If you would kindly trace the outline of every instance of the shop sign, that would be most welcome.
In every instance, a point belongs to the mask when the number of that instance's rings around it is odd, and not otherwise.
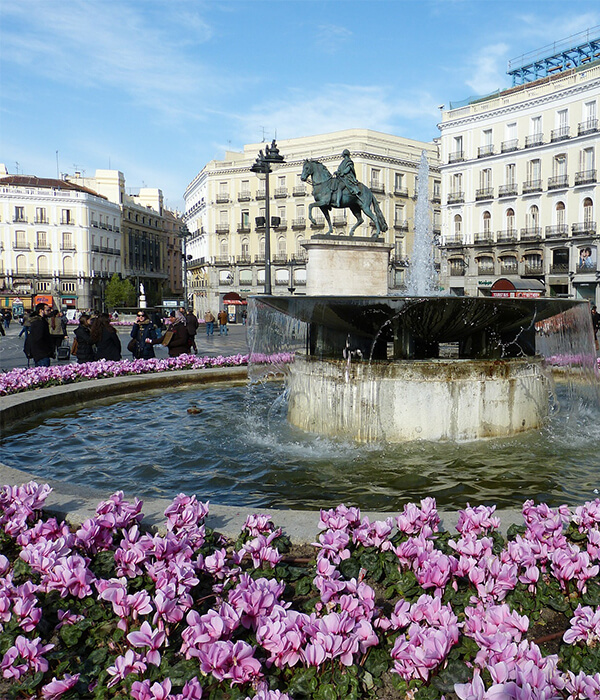
[[[478,285],[481,286],[490,286],[494,283],[490,280],[478,280]]]

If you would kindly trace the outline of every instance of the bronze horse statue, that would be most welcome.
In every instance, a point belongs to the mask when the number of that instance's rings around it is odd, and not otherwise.
[[[336,182],[336,178],[332,175],[325,165],[316,160],[308,159],[304,161],[301,178],[304,182],[312,178],[314,202],[309,205],[308,212],[308,218],[315,225],[316,221],[311,214],[314,207],[319,207],[323,213],[329,227],[327,235],[332,235],[333,229],[330,214],[331,208],[350,208],[357,220],[350,230],[349,235],[353,235],[356,228],[364,222],[362,212],[375,224],[375,232],[371,236],[376,238],[389,229],[377,201],[370,189],[363,184],[359,183],[359,195],[352,194],[341,181]],[[338,205],[335,193],[339,186],[344,188]]]

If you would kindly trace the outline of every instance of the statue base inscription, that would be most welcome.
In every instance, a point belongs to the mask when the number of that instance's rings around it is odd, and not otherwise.
[[[369,238],[333,236],[315,236],[301,245],[307,250],[308,258],[306,270],[306,295],[313,296],[333,295],[340,296],[388,296],[388,286],[389,254],[393,247],[383,242]]]

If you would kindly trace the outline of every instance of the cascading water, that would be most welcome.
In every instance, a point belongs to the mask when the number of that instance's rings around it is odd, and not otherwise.
[[[439,283],[433,256],[434,246],[433,232],[431,220],[431,208],[429,202],[429,166],[426,153],[423,149],[418,171],[417,196],[415,211],[413,249],[408,270],[407,281],[407,296],[434,296],[439,294]]]

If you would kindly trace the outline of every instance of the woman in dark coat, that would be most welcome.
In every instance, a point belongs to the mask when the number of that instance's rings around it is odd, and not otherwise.
[[[155,353],[153,343],[157,338],[159,334],[155,326],[150,320],[146,311],[143,309],[138,311],[136,320],[131,331],[131,338],[136,341],[135,349],[132,353],[134,358],[149,359],[155,357]]]
[[[79,324],[74,333],[77,343],[77,350],[76,355],[78,363],[80,364],[92,361],[95,359],[93,345],[91,339],[90,320],[90,316],[84,313],[80,315]]]
[[[104,359],[109,360],[121,360],[121,344],[116,330],[110,323],[110,318],[108,314],[102,313],[93,323],[91,329],[91,340],[96,349],[95,356],[96,360]]]
[[[156,344],[162,343],[167,333],[171,332],[172,336],[167,345],[168,349],[168,353],[170,357],[177,357],[183,354],[189,353],[191,345],[190,340],[190,336],[187,329],[187,320],[185,316],[178,311],[176,315],[173,323],[167,325],[167,330],[164,336],[153,342]]]

